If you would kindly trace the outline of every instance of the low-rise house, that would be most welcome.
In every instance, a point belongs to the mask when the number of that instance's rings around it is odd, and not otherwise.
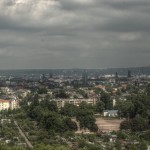
[[[11,119],[1,119],[1,124],[5,123],[9,123],[10,124],[11,123]]]
[[[5,140],[6,145],[7,144],[11,142],[11,140]]]
[[[1,91],[5,94],[14,94],[13,90],[7,87],[1,87]]]
[[[108,117],[117,117],[118,115],[118,110],[104,110],[103,112],[103,116]]]
[[[22,97],[23,98],[24,98],[32,91],[24,89],[19,89],[16,93],[17,95]]]
[[[38,94],[39,99],[37,100],[41,101],[45,100],[47,95],[48,94]]]
[[[116,142],[117,136],[118,135],[112,135],[109,137],[109,141],[112,142]]]

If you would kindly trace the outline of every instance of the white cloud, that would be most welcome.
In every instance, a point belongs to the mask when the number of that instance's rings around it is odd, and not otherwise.
[[[95,0],[72,0],[75,2],[83,4],[90,4],[94,3]]]

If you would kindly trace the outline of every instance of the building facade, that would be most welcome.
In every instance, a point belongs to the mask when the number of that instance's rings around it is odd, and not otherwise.
[[[0,111],[5,110],[11,109],[12,110],[17,108],[18,106],[18,105],[16,100],[4,100],[0,99]]]
[[[79,106],[81,102],[86,102],[88,104],[95,105],[96,103],[96,99],[94,98],[90,98],[92,99],[57,99],[55,100],[57,104],[57,107],[60,108],[64,107],[66,103],[67,104],[68,102],[68,104],[72,104],[76,106]]]

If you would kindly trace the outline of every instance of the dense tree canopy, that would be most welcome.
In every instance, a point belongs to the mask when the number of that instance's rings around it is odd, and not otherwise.
[[[101,115],[103,111],[104,111],[105,107],[104,101],[103,103],[101,100],[98,100],[96,104],[96,112],[100,113]]]
[[[101,92],[101,96],[100,100],[104,103],[104,106],[105,110],[109,110],[113,109],[113,104],[109,94],[105,92]]]
[[[77,126],[75,122],[74,122],[69,118],[67,118],[72,115],[67,115],[67,114],[71,112],[67,111],[66,113],[67,108],[60,112],[58,110],[57,105],[55,101],[50,101],[49,99],[45,99],[39,102],[38,96],[36,95],[34,95],[32,100],[28,106],[26,103],[22,103],[22,106],[25,105],[28,107],[23,107],[24,113],[29,117],[37,122],[37,124],[46,129],[49,131],[53,131],[57,133],[60,133],[68,131],[73,131],[77,130]],[[25,101],[27,102],[27,104],[29,100],[30,101],[29,99]],[[65,116],[69,116],[67,117]]]
[[[128,97],[126,101],[118,101],[116,108],[120,111],[119,112],[120,116],[124,117],[128,117],[133,118],[137,116],[135,115],[140,115],[144,118],[150,118],[150,97],[145,94],[138,94],[136,95],[132,95]]]
[[[149,96],[150,89],[149,91],[150,87],[149,84],[144,93],[134,94],[131,95],[127,97],[127,100],[123,101],[118,101],[116,106],[119,111],[119,115],[122,117],[124,117],[128,118],[128,119],[121,123],[120,129],[129,129],[133,131],[145,131],[150,129],[150,95]]]
[[[70,104],[66,103],[64,107],[61,108],[60,113],[63,115],[71,117],[75,117],[78,111],[78,107],[72,104]]]
[[[85,129],[87,128],[92,131],[96,132],[98,129],[97,125],[95,123],[96,119],[95,118],[94,113],[92,109],[89,109],[90,107],[91,106],[85,103],[81,103],[79,107],[79,108],[76,118],[78,122],[79,120],[81,130],[82,128]]]

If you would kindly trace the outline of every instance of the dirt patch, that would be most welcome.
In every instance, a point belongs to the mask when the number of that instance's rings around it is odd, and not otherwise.
[[[118,119],[108,119],[100,118],[96,118],[96,123],[98,127],[101,131],[118,131],[120,128],[120,123],[124,120]]]
[[[120,119],[110,119],[100,118],[96,118],[96,123],[100,131],[106,132],[117,131],[120,129],[120,123],[124,120]],[[89,133],[89,130],[80,130],[79,124],[80,123],[75,120],[77,119],[71,119],[77,123],[78,129],[76,132],[77,133]]]

